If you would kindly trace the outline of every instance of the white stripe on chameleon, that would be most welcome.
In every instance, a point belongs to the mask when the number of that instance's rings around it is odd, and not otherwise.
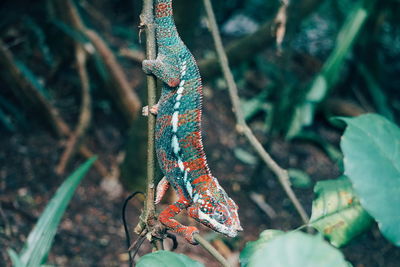
[[[193,196],[193,188],[190,182],[191,181],[186,181],[186,188],[188,192],[190,197],[192,198]]]
[[[173,135],[172,140],[172,147],[175,154],[179,154],[178,153],[180,149],[177,137],[176,135]]]
[[[198,202],[199,198],[199,194],[195,194],[193,198],[193,202],[196,203],[194,202]]]
[[[178,155],[178,165],[181,171],[183,172],[184,170],[184,166],[182,161]]]
[[[172,116],[171,122],[172,126],[172,130],[175,134],[177,132],[178,124],[178,119],[179,111],[175,111]],[[179,103],[178,101],[177,103]]]
[[[175,111],[177,108],[178,110],[180,106],[180,102],[179,101],[175,103],[174,107]]]
[[[177,95],[175,99],[177,101],[174,105],[174,110],[175,110],[172,116],[171,121],[173,134],[171,142],[171,146],[175,155],[177,159],[179,169],[184,173],[183,179],[185,183],[185,186],[190,196],[191,197],[192,197],[193,191],[192,185],[191,185],[190,181],[188,181],[187,177],[190,170],[188,167],[185,171],[184,166],[184,165],[181,158],[179,154],[180,147],[179,146],[179,142],[176,134],[178,130],[179,113],[180,101],[181,100],[184,89],[185,79],[184,81],[183,77],[186,73],[186,62],[185,60],[182,64],[181,71],[181,80],[177,91]],[[178,180],[182,177],[177,177]]]

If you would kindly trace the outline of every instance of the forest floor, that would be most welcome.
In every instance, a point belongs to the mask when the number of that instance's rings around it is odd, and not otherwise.
[[[235,157],[233,151],[239,147],[248,152],[253,153],[245,139],[237,134],[226,91],[222,90],[213,91],[205,86],[203,130],[203,138],[210,168],[231,197],[238,203],[241,222],[244,230],[238,237],[232,240],[212,233],[200,226],[201,232],[233,262],[237,262],[239,253],[247,241],[256,240],[260,232],[266,229],[292,230],[302,225],[301,220],[273,175],[261,162],[252,166],[243,163]],[[43,209],[65,177],[59,177],[53,171],[62,149],[60,142],[36,125],[32,125],[31,130],[11,134],[0,130],[0,204],[0,251],[0,266],[11,266],[6,250],[9,246],[19,252],[22,245]],[[114,198],[107,197],[101,186],[102,179],[93,168],[77,190],[62,221],[49,257],[49,263],[58,266],[128,266],[124,231],[121,219],[121,209],[124,199],[131,193],[125,190],[121,195]],[[287,142],[281,139],[269,139],[264,134],[255,132],[264,144],[268,144],[268,150],[282,167],[303,169],[310,175],[314,183],[320,180],[337,178],[340,174],[336,163],[331,161],[321,148],[312,143],[299,141]],[[346,258],[356,267],[394,267],[400,265],[400,251],[383,238],[375,224],[372,229],[355,239],[343,249]],[[87,138],[87,143],[100,159],[108,165],[113,162],[124,145],[127,135],[122,122],[115,118],[115,113],[107,114],[99,110],[95,111],[95,117]],[[176,252],[182,253],[209,266],[218,266],[214,259],[200,246],[191,246],[178,236],[179,246]],[[340,135],[338,131],[317,121],[314,130],[324,139],[338,146]],[[267,202],[278,215],[273,220],[256,206],[249,196],[251,192],[262,194]],[[142,204],[140,197],[131,202],[128,211],[129,223],[131,228],[136,225]],[[310,214],[313,196],[312,187],[295,190],[306,210]],[[149,253],[152,247],[146,241],[139,251],[139,256]],[[179,220],[185,224],[199,225],[181,214]],[[81,163],[84,159],[77,157],[70,171]],[[171,195],[158,207],[158,211],[172,199]]]

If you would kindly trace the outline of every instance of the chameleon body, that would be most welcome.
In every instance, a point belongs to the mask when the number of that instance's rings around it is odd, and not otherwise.
[[[200,74],[195,59],[179,37],[172,15],[172,0],[155,0],[155,14],[156,36],[158,52],[156,60],[143,60],[143,70],[148,74],[152,73],[163,82],[161,96],[156,107],[149,108],[151,112],[157,114],[155,138],[156,142],[156,151],[158,160],[165,177],[158,183],[157,190],[156,203],[160,202],[169,185],[174,188],[178,196],[179,200],[162,211],[159,216],[159,220],[172,231],[182,234],[190,243],[195,244],[193,234],[198,232],[198,228],[185,226],[172,218],[185,209],[192,218],[216,231],[234,238],[242,228],[237,214],[238,207],[219,184],[217,180],[211,173],[208,167],[202,142],[201,129],[202,101],[202,84]]]

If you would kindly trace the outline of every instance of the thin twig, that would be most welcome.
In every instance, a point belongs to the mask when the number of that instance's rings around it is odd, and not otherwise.
[[[266,202],[263,196],[254,192],[251,192],[250,195],[250,199],[266,214],[269,218],[273,219],[277,217],[277,215],[274,209],[267,203]]]
[[[155,212],[154,196],[155,184],[154,180],[155,170],[155,162],[154,158],[155,154],[154,148],[155,128],[155,116],[152,114],[148,114],[148,140],[147,163],[146,199],[143,212],[142,213],[138,224],[135,229],[136,233],[142,232],[145,227],[148,230],[154,226]],[[154,23],[153,6],[153,0],[144,0],[142,12],[140,16],[140,29],[145,29],[146,37],[146,59],[155,59],[156,57],[155,27]],[[149,107],[156,105],[156,77],[153,75],[148,75],[147,78],[148,104]],[[162,246],[159,241],[155,240],[153,244],[157,249]]]
[[[66,145],[66,149],[64,151],[56,168],[56,173],[60,175],[63,174],[70,160],[74,155],[81,142],[85,135],[89,126],[91,119],[91,107],[90,84],[88,75],[86,67],[87,53],[84,48],[82,44],[76,42],[75,49],[75,54],[77,66],[78,71],[81,83],[81,108],[78,123],[74,132],[70,135]],[[80,20],[75,9],[72,5],[70,1],[68,1],[69,12],[67,12],[70,16],[71,24],[78,30],[83,30],[83,25]]]
[[[100,37],[98,33],[94,31],[89,29],[85,29],[84,33],[89,39],[95,48],[103,62],[107,70],[107,72],[110,76],[110,84],[107,86],[110,92],[110,93],[117,105],[123,113],[127,121],[130,125],[137,117],[141,107],[141,103],[137,94],[133,91],[125,74],[122,67],[121,67],[112,51],[107,45],[105,41]]]
[[[229,267],[231,266],[223,256],[206,240],[201,236],[198,234],[196,234],[193,236],[195,241],[197,242],[205,249],[217,260],[221,263],[221,265],[225,267]]]
[[[20,100],[24,103],[24,108],[29,109],[28,105],[32,107],[36,111],[40,111],[48,124],[52,126],[52,131],[58,135],[56,136],[70,136],[72,132],[68,125],[59,114],[58,110],[38,92],[29,80],[22,74],[17,65],[12,54],[5,46],[0,39],[0,65],[4,67],[9,73],[17,87],[12,91],[16,96]],[[94,164],[95,167],[101,176],[105,176],[108,174],[107,169],[98,159]],[[79,149],[80,152],[84,157],[89,158],[95,154],[86,146],[82,145]]]
[[[81,82],[81,88],[82,94],[81,101],[82,101],[78,124],[74,132],[70,135],[65,148],[64,152],[61,156],[60,160],[56,168],[56,173],[60,175],[63,174],[71,158],[72,158],[85,135],[90,123],[92,113],[91,110],[90,87],[88,74],[86,68],[86,61],[87,55],[84,49],[81,44],[76,44],[76,59],[79,75]]]
[[[106,87],[113,100],[124,116],[127,122],[130,124],[137,118],[141,107],[141,103],[136,93],[132,89],[122,67],[118,62],[114,54],[105,41],[100,36],[97,32],[87,27],[82,20],[78,11],[74,3],[69,0],[60,1],[62,10],[66,9],[68,18],[72,23],[75,29],[82,33],[90,41],[82,45],[90,55],[97,55],[107,72],[108,77],[106,78],[108,83]]]
[[[284,37],[285,37],[287,20],[287,11],[289,4],[289,0],[281,0],[281,7],[280,7],[274,20],[274,22],[276,26],[275,30],[277,49],[278,49],[278,53],[280,53],[282,49],[282,45]]]
[[[10,81],[14,82],[14,87],[11,91],[26,110],[30,111],[33,110],[36,112],[40,113],[42,119],[59,138],[65,130],[65,124],[61,123],[59,119],[60,117],[58,112],[43,95],[39,92],[35,86],[24,74],[18,66],[18,64],[11,52],[0,39],[0,66],[4,71],[2,73],[10,77]]]
[[[210,28],[214,41],[221,67],[228,85],[229,93],[236,118],[238,131],[245,135],[253,147],[265,163],[277,177],[281,185],[292,202],[304,223],[308,223],[309,218],[301,204],[291,188],[287,171],[279,166],[266,151],[250,129],[245,120],[241,109],[237,86],[234,80],[225,51],[224,50],[215,17],[210,0],[203,0],[208,18],[209,20]]]

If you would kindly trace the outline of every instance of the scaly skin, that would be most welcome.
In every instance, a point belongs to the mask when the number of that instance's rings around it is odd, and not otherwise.
[[[155,18],[158,55],[156,60],[143,60],[143,70],[147,73],[152,73],[163,82],[161,97],[156,108],[146,109],[144,113],[148,112],[157,113],[156,132],[156,150],[159,163],[165,176],[157,186],[156,204],[161,200],[170,184],[178,194],[179,200],[162,211],[159,216],[160,222],[173,231],[181,234],[192,244],[196,243],[192,236],[199,231],[196,227],[187,227],[172,218],[186,208],[189,215],[199,222],[216,231],[234,238],[242,228],[237,214],[238,207],[218,183],[217,179],[213,177],[208,167],[202,141],[201,130],[202,86],[200,74],[195,60],[178,35],[172,15],[172,0],[155,0]]]

